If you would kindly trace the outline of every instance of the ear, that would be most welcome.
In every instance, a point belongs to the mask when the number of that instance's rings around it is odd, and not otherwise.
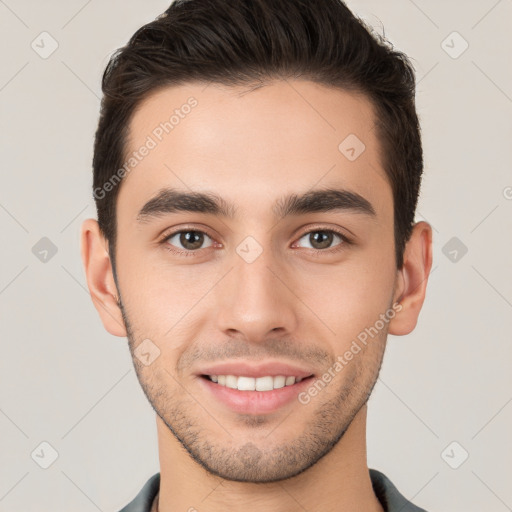
[[[87,283],[92,300],[106,330],[113,335],[117,336],[126,337],[127,335],[121,311],[117,302],[118,292],[113,275],[111,262],[108,250],[108,243],[100,231],[98,223],[95,219],[88,219],[83,222],[81,230],[81,255],[86,275]]]
[[[414,224],[411,236],[405,247],[404,256],[404,262],[402,268],[398,270],[393,303],[400,302],[401,308],[389,323],[389,334],[398,335],[404,335],[409,333],[415,328],[420,311],[424,301],[428,279],[432,264],[432,227],[426,222],[422,221]]]

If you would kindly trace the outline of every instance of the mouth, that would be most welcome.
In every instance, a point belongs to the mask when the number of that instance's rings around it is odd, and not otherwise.
[[[208,375],[204,374],[199,376],[220,386],[240,391],[255,391],[268,392],[297,384],[305,380],[313,378],[313,374],[305,377],[278,375],[275,376],[271,375],[259,377],[240,376],[230,375]]]
[[[315,378],[314,374],[304,377],[286,376],[282,375],[255,377],[227,375],[214,375],[200,374],[198,380],[209,401],[213,401],[213,405],[219,404],[236,413],[245,414],[267,414],[275,412],[286,406],[290,406],[294,403],[302,406],[298,398],[299,394],[305,390]]]

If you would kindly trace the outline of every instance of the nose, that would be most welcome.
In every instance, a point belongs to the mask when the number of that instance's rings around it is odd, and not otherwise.
[[[257,342],[265,341],[270,336],[290,334],[295,331],[298,322],[297,309],[300,302],[293,290],[293,283],[288,275],[272,256],[270,249],[265,249],[255,261],[248,263],[236,254],[234,256],[234,267],[222,281],[222,285],[216,290],[218,303],[217,320],[218,328],[225,334],[231,336],[237,335],[249,342]]]

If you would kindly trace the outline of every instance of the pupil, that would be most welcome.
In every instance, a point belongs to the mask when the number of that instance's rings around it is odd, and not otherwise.
[[[319,231],[312,234],[311,237],[314,242],[312,245],[316,244],[320,244],[320,248],[324,248],[329,247],[330,244],[332,240],[332,233],[328,233],[321,231]]]
[[[202,244],[202,237],[203,237],[202,233],[191,231],[182,233],[180,238],[180,242],[185,248],[190,249],[195,249],[199,248]]]

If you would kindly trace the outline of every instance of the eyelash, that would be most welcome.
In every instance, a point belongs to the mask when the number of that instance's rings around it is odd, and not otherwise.
[[[333,233],[341,239],[341,243],[331,248],[323,249],[309,249],[312,253],[313,256],[320,256],[323,254],[332,254],[343,251],[347,245],[353,244],[352,240],[340,231],[332,228],[327,229],[319,228],[317,227],[301,234],[297,241],[309,234],[317,232],[329,233]],[[177,249],[170,245],[167,241],[177,234],[189,232],[201,233],[207,236],[213,240],[215,238],[206,231],[194,228],[181,229],[167,234],[160,241],[164,248],[174,254],[187,257],[196,255],[202,249],[192,250],[183,250]]]

